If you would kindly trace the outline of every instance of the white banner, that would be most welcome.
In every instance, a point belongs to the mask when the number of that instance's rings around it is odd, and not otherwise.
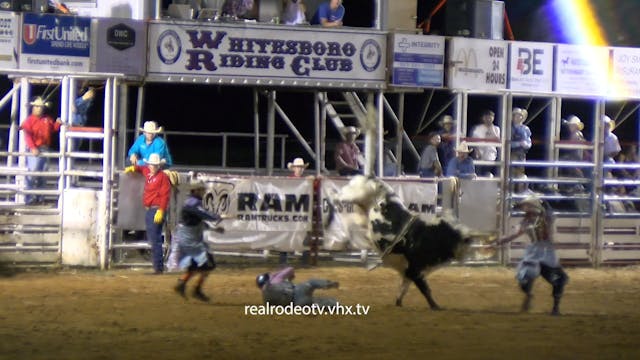
[[[603,47],[559,44],[556,46],[555,79],[555,92],[560,94],[575,95],[588,95],[605,96],[608,90],[609,56],[609,48]]]
[[[506,89],[507,85],[507,73],[508,51],[507,42],[502,41],[462,38],[451,38],[449,42],[448,57],[450,65],[448,72],[448,87],[455,89],[494,90]]]
[[[317,27],[295,27],[243,25],[186,24],[150,23],[149,28],[149,53],[148,74],[160,81],[170,75],[211,78],[236,84],[288,85],[307,86],[357,87],[366,84],[384,87],[386,64],[385,58],[386,38],[384,33],[368,29],[364,31],[344,29],[325,29]]]
[[[348,180],[326,178],[322,180],[321,190],[322,194],[322,204],[324,235],[324,242],[322,248],[331,250],[354,249],[370,249],[370,244],[366,237],[366,215],[354,204],[347,202],[341,202],[329,200],[334,198],[343,186],[347,184]],[[414,180],[394,180],[388,179],[384,181],[389,184],[411,212],[418,215],[424,220],[429,220],[435,215],[437,203],[437,184]],[[334,212],[330,224],[328,224],[330,211]],[[335,206],[331,209],[330,202]]]
[[[313,201],[313,181],[308,179],[268,178],[220,178],[210,177],[207,181],[207,192],[202,200],[207,210],[229,217],[221,222],[225,230],[224,234],[207,231],[207,240],[213,244],[215,249],[266,249],[283,251],[304,250],[303,241],[311,229]]]
[[[6,12],[0,12],[0,70],[12,70],[17,69],[17,45],[19,37],[18,24],[18,18],[14,13]]]
[[[610,95],[618,97],[625,97],[640,98],[640,49],[636,48],[613,48],[613,53],[612,76],[610,90]]]
[[[393,60],[392,84],[396,86],[423,87],[442,87],[444,76],[445,38],[440,36],[430,36],[407,34],[393,34]]]
[[[554,45],[549,43],[521,42],[513,42],[509,43],[510,53],[509,78],[509,89],[518,91],[531,92],[541,92],[548,93],[552,92],[553,84],[553,55]]]

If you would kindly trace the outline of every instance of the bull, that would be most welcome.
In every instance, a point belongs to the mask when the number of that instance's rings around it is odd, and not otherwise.
[[[463,225],[456,222],[453,218],[437,217],[432,221],[426,222],[410,212],[389,185],[378,179],[364,176],[356,176],[340,190],[337,198],[341,201],[349,201],[361,208],[366,219],[368,240],[381,256],[383,265],[395,269],[403,278],[396,300],[396,305],[400,307],[412,281],[426,299],[432,311],[441,309],[434,299],[425,276],[439,267],[455,259],[460,260],[464,258],[471,241],[469,230]]]

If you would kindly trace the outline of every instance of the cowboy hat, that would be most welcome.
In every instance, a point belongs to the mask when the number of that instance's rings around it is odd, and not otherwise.
[[[30,104],[32,106],[47,107],[51,105],[49,103],[44,101],[42,98],[42,97],[37,96]]]
[[[298,157],[293,160],[293,162],[289,162],[287,166],[288,170],[292,170],[293,167],[300,167],[307,168],[309,164],[304,162],[304,160],[303,159]]]
[[[612,120],[609,116],[605,115],[604,114],[602,119],[604,124],[609,126],[609,130],[612,131],[615,127],[615,121]]]
[[[360,129],[357,128],[353,126],[346,126],[342,128],[343,135],[344,134],[355,133],[357,137],[358,136],[360,135]]]
[[[530,196],[517,203],[514,207],[521,210],[525,212],[532,212],[543,213],[545,210],[541,200],[535,196]]]
[[[165,161],[161,159],[159,154],[155,153],[153,153],[149,155],[149,160],[145,159],[144,162],[149,165],[160,165],[165,162]]]
[[[441,120],[440,122],[442,125],[447,124],[451,124],[456,123],[451,115],[444,115]]]
[[[513,108],[512,113],[514,115],[518,114],[522,116],[523,121],[527,118],[528,114],[528,110],[517,107],[514,107],[516,108]]]
[[[469,149],[469,148],[467,143],[463,141],[456,147],[455,152],[469,153],[473,150]]]
[[[139,130],[145,133],[150,133],[155,134],[159,133],[163,131],[163,127],[158,127],[157,123],[154,121],[148,121],[144,122],[143,128],[139,128]]]
[[[193,181],[187,184],[187,186],[189,190],[198,190],[202,189],[202,190],[206,189],[206,185],[203,181],[195,180],[197,181]]]
[[[577,125],[578,129],[579,130],[583,130],[584,126],[584,125],[580,119],[576,116],[575,115],[571,115],[566,122],[566,124],[570,125],[572,124]]]

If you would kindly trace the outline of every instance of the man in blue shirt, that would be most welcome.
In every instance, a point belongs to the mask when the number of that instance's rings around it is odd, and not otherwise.
[[[342,20],[345,14],[345,10],[342,4],[342,0],[330,0],[330,1],[322,3],[319,5],[311,21],[311,25],[321,25],[324,27],[335,27],[342,26]]]
[[[446,171],[445,175],[457,177],[465,179],[476,179],[475,167],[472,160],[469,156],[470,150],[466,142],[462,142],[456,149],[456,157],[452,158],[447,165]]]
[[[149,155],[154,153],[159,154],[163,167],[166,168],[172,166],[172,159],[167,145],[163,138],[156,136],[163,131],[163,127],[158,127],[157,123],[153,121],[148,121],[144,123],[144,127],[140,129],[143,133],[143,134],[139,136],[129,150],[128,156],[132,165],[138,165],[143,166],[147,164],[144,162],[149,160]]]

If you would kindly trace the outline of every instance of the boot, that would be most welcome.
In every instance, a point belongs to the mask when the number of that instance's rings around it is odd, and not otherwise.
[[[522,304],[521,308],[521,312],[528,312],[530,309],[531,304],[532,296],[531,294],[525,294],[525,297]]]
[[[559,310],[560,296],[554,296],[554,302],[552,310],[550,314],[550,315],[555,316],[559,316],[560,314]]]
[[[174,291],[186,299],[185,288],[186,290],[186,282],[181,279],[179,279],[175,287],[174,286]]]
[[[193,292],[193,297],[201,301],[205,302],[209,302],[210,300],[210,298],[202,292],[202,291],[201,287],[196,287]]]

